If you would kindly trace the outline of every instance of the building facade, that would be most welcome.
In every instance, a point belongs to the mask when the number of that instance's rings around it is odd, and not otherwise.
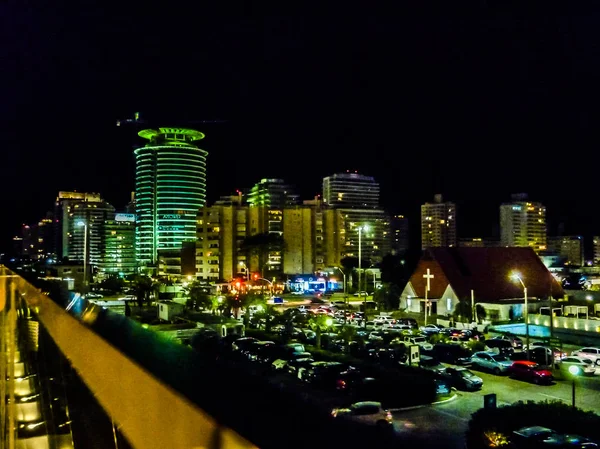
[[[103,201],[100,194],[96,193],[72,192],[64,191],[60,191],[55,202],[53,215],[55,228],[54,233],[54,247],[58,259],[62,259],[69,256],[69,242],[70,244],[69,234],[74,225],[70,222],[73,206],[80,203],[98,203]]]
[[[358,257],[359,245],[362,252],[362,258],[373,263],[380,262],[384,256],[392,251],[392,238],[391,219],[390,215],[381,209],[379,203],[380,188],[374,178],[356,173],[345,172],[323,178],[323,207],[339,210],[344,229],[343,239],[345,248],[342,257]],[[360,240],[358,229],[365,230],[360,232]]]
[[[423,250],[433,247],[457,247],[456,215],[456,205],[451,202],[444,202],[441,194],[435,194],[433,203],[426,203],[421,206],[421,247]]]
[[[545,251],[547,248],[547,236],[546,209],[541,203],[528,201],[526,194],[514,194],[510,203],[503,203],[500,207],[500,223],[501,245],[507,247],[532,247],[536,252]]]
[[[158,130],[148,129],[139,132],[139,136],[150,141],[145,146],[135,149],[136,178],[135,205],[137,219],[136,240],[138,262],[157,274],[172,276],[176,278],[181,276],[181,250],[184,242],[195,242],[197,237],[196,222],[199,209],[205,205],[206,191],[206,160],[208,152],[198,147],[195,143],[204,138],[204,134],[195,130],[180,128],[159,128]]]
[[[392,238],[391,249],[392,253],[396,255],[404,255],[409,248],[409,226],[408,219],[402,215],[396,215],[391,217],[391,240]]]
[[[68,251],[67,255],[70,263],[77,262],[86,263],[91,273],[101,266],[104,258],[105,240],[105,222],[109,220],[113,220],[115,215],[115,209],[112,205],[102,199],[101,201],[82,201],[70,205],[67,224],[68,224],[67,240],[68,244]]]
[[[323,203],[328,206],[345,209],[358,209],[379,208],[380,187],[373,177],[362,175],[357,173],[345,172],[347,173],[334,174],[323,179]]]
[[[558,237],[548,237],[547,242],[549,252],[559,255],[566,265],[577,266],[584,266],[584,240],[582,236],[560,236]]]
[[[137,272],[137,264],[135,242],[135,215],[131,214],[121,214],[117,213],[113,220],[107,220],[104,224],[104,249],[100,266],[100,275],[104,277],[115,276],[123,277]]]

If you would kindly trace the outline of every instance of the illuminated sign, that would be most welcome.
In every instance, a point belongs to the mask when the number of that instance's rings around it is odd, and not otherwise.
[[[136,215],[134,214],[129,214],[119,213],[115,215],[115,221],[120,222],[135,222],[136,220]]]
[[[161,218],[167,220],[171,220],[175,219],[176,220],[181,218],[181,215],[177,214],[165,214],[164,216],[163,214]]]

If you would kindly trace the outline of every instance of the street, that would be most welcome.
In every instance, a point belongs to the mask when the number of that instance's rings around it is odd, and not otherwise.
[[[507,405],[519,401],[551,401],[558,400],[572,404],[572,384],[570,380],[563,380],[559,378],[553,385],[541,386],[511,379],[506,376],[498,376],[478,371],[472,370],[484,380],[484,387],[478,392],[457,392],[457,398],[450,402],[413,409],[395,412],[394,417],[395,430],[400,436],[405,435],[417,441],[422,435],[424,444],[435,436],[435,440],[440,442],[440,447],[455,448],[464,448],[464,435],[471,417],[472,413],[483,407],[483,396],[492,393],[497,394],[497,406]],[[587,411],[600,412],[600,375],[576,379],[576,406]]]

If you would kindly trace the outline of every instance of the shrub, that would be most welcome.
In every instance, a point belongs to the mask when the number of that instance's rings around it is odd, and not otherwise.
[[[595,440],[600,439],[600,417],[592,412],[586,412],[559,401],[551,401],[537,402],[529,401],[525,403],[520,401],[511,405],[499,407],[495,409],[481,409],[473,414],[466,434],[467,448],[472,449],[479,449],[495,447],[509,439],[513,431],[524,427],[537,426],[547,427],[561,433],[579,434]]]

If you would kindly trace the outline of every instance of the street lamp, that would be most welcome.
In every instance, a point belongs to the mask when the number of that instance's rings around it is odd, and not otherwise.
[[[528,301],[527,288],[524,283],[522,279],[521,274],[517,272],[513,272],[511,275],[511,279],[514,281],[519,281],[523,288],[524,296],[524,318],[525,322],[526,344],[526,349],[527,359],[529,360],[529,334],[528,311]]]
[[[250,273],[248,268],[244,261],[240,261],[239,264],[240,267],[243,267],[246,275],[246,280],[249,281],[250,279]]]
[[[575,382],[576,377],[579,375],[580,369],[580,368],[574,365],[570,365],[572,366],[569,366],[568,370],[571,375],[572,379],[572,408],[576,408],[576,402],[575,398],[576,393]]]
[[[346,279],[346,275],[343,270],[339,267],[335,266],[337,267],[332,267],[338,270],[343,275],[344,287],[343,286],[344,292],[345,297],[347,294],[347,290],[346,285],[347,287]]]
[[[79,227],[84,227],[83,254],[83,289],[85,294],[87,280],[87,252],[88,254],[87,247],[87,242],[88,226],[86,222],[81,220],[75,224]]]

